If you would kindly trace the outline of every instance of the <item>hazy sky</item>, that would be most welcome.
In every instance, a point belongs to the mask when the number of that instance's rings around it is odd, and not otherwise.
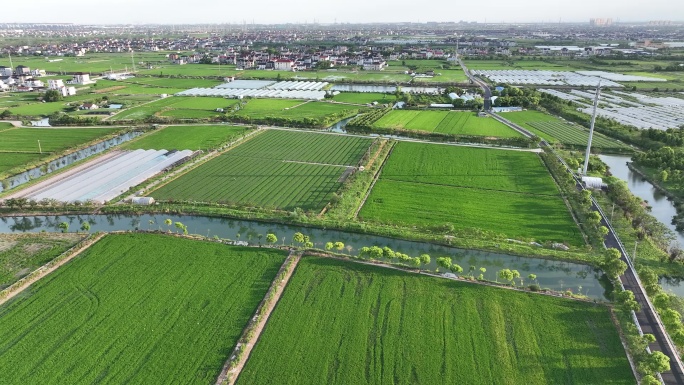
[[[484,22],[542,22],[575,21],[588,22],[589,18],[611,18],[622,21],[684,20],[684,1],[678,0],[591,0],[555,1],[527,0],[499,0],[477,1],[449,0],[416,1],[400,0],[391,1],[353,0],[332,1],[310,0],[291,1],[275,0],[192,0],[115,0],[111,1],[75,0],[23,0],[21,8],[10,11],[7,7],[0,14],[0,22],[68,22],[81,24],[118,23],[241,23],[245,21],[249,23],[300,23],[317,21],[323,23],[344,22],[396,22],[457,21],[461,20]]]

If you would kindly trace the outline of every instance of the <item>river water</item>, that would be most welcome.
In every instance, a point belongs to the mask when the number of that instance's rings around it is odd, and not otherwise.
[[[601,273],[589,266],[573,263],[536,258],[520,257],[480,251],[465,250],[425,243],[400,240],[363,234],[350,233],[333,230],[317,229],[259,222],[197,216],[143,215],[139,216],[123,215],[64,215],[60,216],[6,217],[0,218],[0,232],[21,232],[60,231],[58,225],[63,222],[68,222],[70,231],[76,231],[84,221],[91,223],[91,232],[139,229],[153,229],[167,231],[175,231],[175,226],[164,225],[165,219],[170,219],[174,222],[182,222],[188,229],[188,233],[244,241],[256,245],[265,242],[265,234],[274,233],[278,238],[278,244],[290,244],[294,233],[298,231],[310,236],[311,240],[317,248],[324,248],[325,242],[343,242],[346,246],[342,252],[355,256],[360,248],[366,246],[386,246],[413,257],[426,253],[430,255],[432,260],[431,269],[436,267],[434,261],[440,256],[449,256],[464,269],[465,275],[473,265],[477,276],[481,267],[486,268],[485,279],[495,280],[497,272],[504,268],[515,269],[519,271],[526,285],[532,282],[525,278],[531,273],[536,274],[540,287],[558,290],[572,290],[596,299],[606,299],[606,289],[602,286]]]
[[[626,181],[631,192],[642,199],[647,201],[652,208],[651,214],[667,227],[673,231],[676,237],[675,242],[684,247],[684,234],[676,231],[675,226],[671,224],[672,217],[676,215],[676,209],[671,201],[644,178],[633,172],[627,167],[626,163],[630,161],[630,156],[604,155],[599,155],[600,159],[610,167],[610,172],[616,177]],[[663,288],[672,292],[680,296],[684,297],[684,285],[680,285],[682,279],[661,277],[660,283]],[[611,209],[604,207],[604,211]]]

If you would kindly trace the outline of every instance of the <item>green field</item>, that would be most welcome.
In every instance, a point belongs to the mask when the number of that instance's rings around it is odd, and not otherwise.
[[[505,118],[531,131],[541,137],[552,143],[559,142],[563,144],[575,146],[586,147],[589,135],[588,129],[582,126],[568,122],[547,114],[538,111],[530,110],[525,111],[511,112],[501,115]],[[629,149],[630,147],[613,139],[609,138],[602,134],[595,132],[592,144],[593,147],[606,149]]]
[[[316,257],[305,257],[301,261],[270,318],[238,380],[237,384],[393,384],[636,384],[616,329],[605,306],[417,275],[379,267]]]
[[[382,104],[393,104],[396,102],[396,98],[394,94],[371,93],[353,92],[342,92],[335,96],[333,100],[337,102],[349,103],[364,104],[369,104],[375,102]]]
[[[349,105],[328,103],[324,102],[310,102],[299,100],[261,99],[251,99],[235,113],[232,115],[245,119],[254,120],[287,119],[298,122],[309,120],[327,121],[328,117],[342,115],[350,115],[358,111],[358,107]]]
[[[509,138],[514,137],[520,137],[521,135],[498,121],[490,117],[478,117],[475,112],[448,111],[399,110],[392,110],[373,123],[374,127],[382,129],[393,129],[410,130],[441,133],[445,134],[464,135],[492,136]]]
[[[276,130],[269,130],[185,174],[149,194],[158,200],[214,202],[291,210],[298,207],[307,210],[320,210],[331,198],[333,193],[341,187],[342,183],[339,179],[349,166],[355,166],[370,145],[371,139],[324,134]]]
[[[135,140],[122,145],[120,149],[176,149],[180,150],[187,149],[193,150],[200,149],[211,149],[216,148],[234,138],[243,135],[247,130],[246,128],[223,125],[211,125],[207,126],[170,126],[154,131]]]
[[[459,68],[455,69],[434,69],[435,75],[432,77],[427,78],[425,77],[416,77],[413,79],[413,83],[468,83],[469,79],[465,74],[462,69]]]
[[[466,60],[464,61],[467,68],[471,70],[540,70],[563,71],[573,71],[584,68],[576,66],[571,62],[563,62],[559,63],[536,60],[523,60],[521,61],[512,59],[512,61],[498,60]]]
[[[0,176],[16,168],[36,162],[49,156],[92,141],[115,132],[119,129],[105,128],[9,128],[0,131]],[[40,149],[37,142],[40,141]]]
[[[0,234],[0,290],[10,285],[61,254],[80,240],[83,236],[78,234],[70,233],[66,234],[56,233],[47,233],[45,234]]]
[[[213,383],[246,324],[263,298],[284,259],[284,253],[276,250],[242,248],[153,234],[126,234],[107,236],[74,260],[32,286],[27,292],[0,307],[0,370],[3,384],[26,384],[206,384]]]
[[[219,115],[221,113],[215,112],[217,108],[227,109],[237,103],[237,100],[226,99],[222,98],[196,97],[167,97],[147,104],[134,107],[126,110],[112,117],[111,120],[134,120],[143,119],[157,115],[179,118],[206,118]]]
[[[359,216],[363,221],[395,224],[410,226],[418,225],[427,227],[449,223],[457,229],[479,229],[493,232],[497,235],[519,239],[565,242],[570,245],[579,246],[583,244],[582,238],[567,209],[554,182],[538,155],[529,152],[473,148],[431,144],[400,142],[395,147]]]

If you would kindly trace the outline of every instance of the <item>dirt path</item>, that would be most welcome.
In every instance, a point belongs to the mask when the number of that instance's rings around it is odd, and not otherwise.
[[[301,252],[297,252],[291,251],[284,263],[280,271],[277,275],[255,316],[260,315],[256,324],[250,325],[244,330],[239,342],[228,361],[225,364],[216,382],[216,385],[221,385],[225,384],[232,385],[236,382],[244,366],[247,361],[254,346],[258,340],[264,327],[281,296],[301,257]],[[241,348],[242,352],[237,361],[231,361]],[[282,279],[277,280],[283,271]],[[272,297],[267,294],[272,292]]]
[[[366,169],[370,169],[377,159],[382,151],[387,142],[387,140],[381,140],[379,143],[379,147],[372,158],[368,161],[365,167]]]
[[[77,248],[72,248],[65,253],[57,257],[58,260],[49,262],[36,270],[26,278],[21,280],[4,290],[0,292],[0,305],[2,305],[20,293],[34,283],[68,262],[98,241],[107,234],[101,233],[85,241],[82,245]]]

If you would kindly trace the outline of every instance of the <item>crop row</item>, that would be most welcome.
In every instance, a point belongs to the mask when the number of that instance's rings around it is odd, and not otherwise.
[[[271,384],[275,378],[280,384],[495,384],[635,384],[624,350],[606,307],[552,297],[535,295],[407,273],[383,268],[324,258],[303,257],[270,318],[236,384]]]
[[[216,243],[202,242],[160,235],[142,234],[108,235],[83,254],[32,287],[30,292],[0,307],[0,370],[3,383],[80,384],[96,383],[103,384],[131,383],[146,384],[206,384],[214,381],[230,351],[270,285],[284,259],[283,252],[231,247]]]
[[[345,136],[282,130],[268,130],[229,152],[233,156],[245,156],[256,158],[297,161],[351,166],[355,165],[371,143],[371,139]]]
[[[340,186],[337,180],[345,169],[340,167],[287,162],[277,160],[259,159],[223,155],[152,193],[156,199],[164,200],[213,202],[286,209],[291,210],[297,207],[307,210],[320,209]]]
[[[529,122],[528,124],[534,128],[557,139],[564,144],[580,146],[586,146],[588,142],[589,133],[584,129],[579,128],[572,124],[561,122],[547,121],[549,122]],[[624,145],[619,143],[614,140],[605,137],[598,133],[595,133],[592,142],[596,147],[607,148],[616,148],[627,147]]]

